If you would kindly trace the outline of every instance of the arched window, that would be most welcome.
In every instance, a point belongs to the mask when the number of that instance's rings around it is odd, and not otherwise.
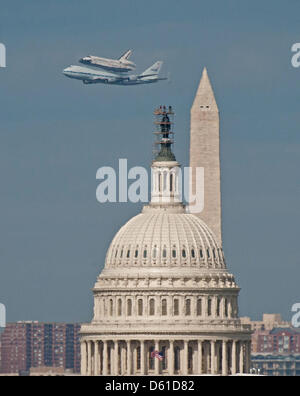
[[[191,315],[191,301],[190,299],[186,299],[185,302],[185,315],[187,316]]]
[[[149,307],[149,315],[153,316],[154,314],[155,316],[155,301],[152,297],[150,300]]]
[[[214,259],[216,259],[216,255],[214,247],[213,249],[213,255]]]
[[[203,251],[204,250],[200,249],[200,258],[203,258]]]
[[[164,299],[162,301],[162,315],[165,316],[167,315],[167,301],[168,300]]]
[[[167,251],[165,247],[163,250],[163,258],[166,258],[167,256]]]
[[[170,174],[170,192],[172,192],[173,188],[173,174]]]
[[[120,258],[124,257],[123,256],[123,249],[122,249],[120,254]]]
[[[176,298],[175,297],[173,304],[174,302],[173,310],[174,316],[178,316],[179,314],[179,300]]]
[[[212,301],[210,297],[208,297],[207,304],[207,315],[210,316],[211,316],[212,310]]]
[[[172,257],[175,258],[176,258],[176,251],[174,248],[172,251]]]
[[[140,299],[138,301],[138,315],[141,316],[143,315],[143,301],[144,300]]]
[[[128,300],[127,301],[127,315],[130,316],[132,315],[132,300],[130,299]]]
[[[115,254],[115,258],[117,258],[118,250],[119,249],[116,249]]]
[[[207,257],[210,258],[210,252],[208,248],[207,251]]]
[[[138,256],[138,250],[136,248],[135,253],[135,258],[139,257]]]
[[[184,249],[182,249],[182,257],[185,258],[186,258],[186,250]]]
[[[121,316],[122,314],[122,301],[119,297],[118,302],[118,316]]]
[[[191,253],[192,258],[195,258],[195,250],[193,249],[192,248]]]
[[[130,250],[128,250],[127,253],[127,258],[130,258]]]
[[[202,301],[201,299],[197,299],[197,316],[202,316]]]
[[[147,250],[145,249],[143,253],[143,257],[146,258],[147,258]]]
[[[113,316],[113,301],[114,300],[110,299],[109,312],[110,316]]]
[[[156,259],[157,257],[157,248],[158,247],[154,246],[153,251],[153,258]]]

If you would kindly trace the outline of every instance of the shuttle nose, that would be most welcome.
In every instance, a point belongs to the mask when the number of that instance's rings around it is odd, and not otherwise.
[[[80,58],[79,61],[81,63],[88,63],[92,60],[91,59],[88,55],[87,57]]]

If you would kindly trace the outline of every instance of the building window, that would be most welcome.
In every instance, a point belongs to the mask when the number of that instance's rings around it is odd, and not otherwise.
[[[212,309],[212,301],[210,297],[208,297],[207,304],[207,315],[210,316],[211,316],[212,311],[211,307]]]
[[[168,300],[164,299],[162,301],[162,315],[165,316],[167,315],[167,301]]]
[[[118,299],[118,316],[121,316],[122,314],[122,300],[120,299]]]
[[[138,256],[138,250],[135,250],[135,258],[139,257]]]
[[[147,250],[144,250],[143,255],[144,258],[147,258]]]
[[[191,315],[191,301],[190,299],[186,299],[185,304],[185,315],[187,316]]]
[[[127,315],[130,316],[132,315],[132,300],[130,299],[128,300],[127,301]]]
[[[197,299],[197,316],[202,316],[202,301],[201,299]]]
[[[157,249],[156,245],[153,249],[153,258],[156,259],[157,255]]]
[[[113,316],[113,301],[114,300],[110,299],[110,309],[109,313],[110,311],[110,316]]]
[[[207,257],[210,258],[210,252],[208,248],[207,251]]]
[[[174,316],[178,316],[179,314],[179,301],[176,297],[174,300],[174,309],[173,313],[174,311]]]
[[[174,248],[172,251],[172,257],[175,258],[176,258],[176,251]]]
[[[204,250],[200,249],[200,258],[203,258],[203,251]]]
[[[141,316],[143,315],[143,301],[144,300],[140,299],[138,301],[138,315]]]
[[[149,313],[151,316],[155,315],[155,301],[152,297],[150,300],[149,306],[150,310],[149,308]]]
[[[220,302],[221,302],[220,298],[217,298],[216,314],[216,316],[220,316]]]
[[[127,253],[127,258],[130,258],[130,250],[128,250]]]
[[[182,249],[182,257],[185,258],[186,258],[186,250],[184,249]]]
[[[225,300],[225,317],[228,317],[228,301],[226,297]]]
[[[192,258],[195,258],[195,250],[193,249],[192,248],[191,253]]]
[[[167,256],[167,251],[165,247],[163,250],[163,258],[166,258]]]

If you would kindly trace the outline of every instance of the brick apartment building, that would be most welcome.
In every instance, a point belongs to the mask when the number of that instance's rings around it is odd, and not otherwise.
[[[0,373],[12,373],[29,372],[31,368],[44,367],[59,367],[76,373],[80,373],[80,347],[79,336],[80,324],[56,323],[26,322],[19,322],[15,323],[8,323],[0,338],[1,349],[0,368]]]

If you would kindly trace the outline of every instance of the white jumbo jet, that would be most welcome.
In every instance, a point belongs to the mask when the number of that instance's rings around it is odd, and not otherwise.
[[[126,76],[114,73],[110,73],[105,71],[102,71],[80,66],[72,65],[63,70],[63,74],[68,77],[80,80],[85,84],[94,84],[99,83],[115,85],[136,85],[153,83],[157,82],[161,80],[166,80],[169,78],[159,78],[159,73],[163,63],[162,61],[158,61],[147,69],[141,74],[137,75],[128,75]]]
[[[125,73],[133,70],[137,67],[133,62],[128,60],[132,53],[132,50],[128,50],[118,59],[113,59],[103,58],[95,56],[89,55],[91,56],[84,57],[79,60],[80,63],[87,64],[93,66],[98,67],[111,72]]]

